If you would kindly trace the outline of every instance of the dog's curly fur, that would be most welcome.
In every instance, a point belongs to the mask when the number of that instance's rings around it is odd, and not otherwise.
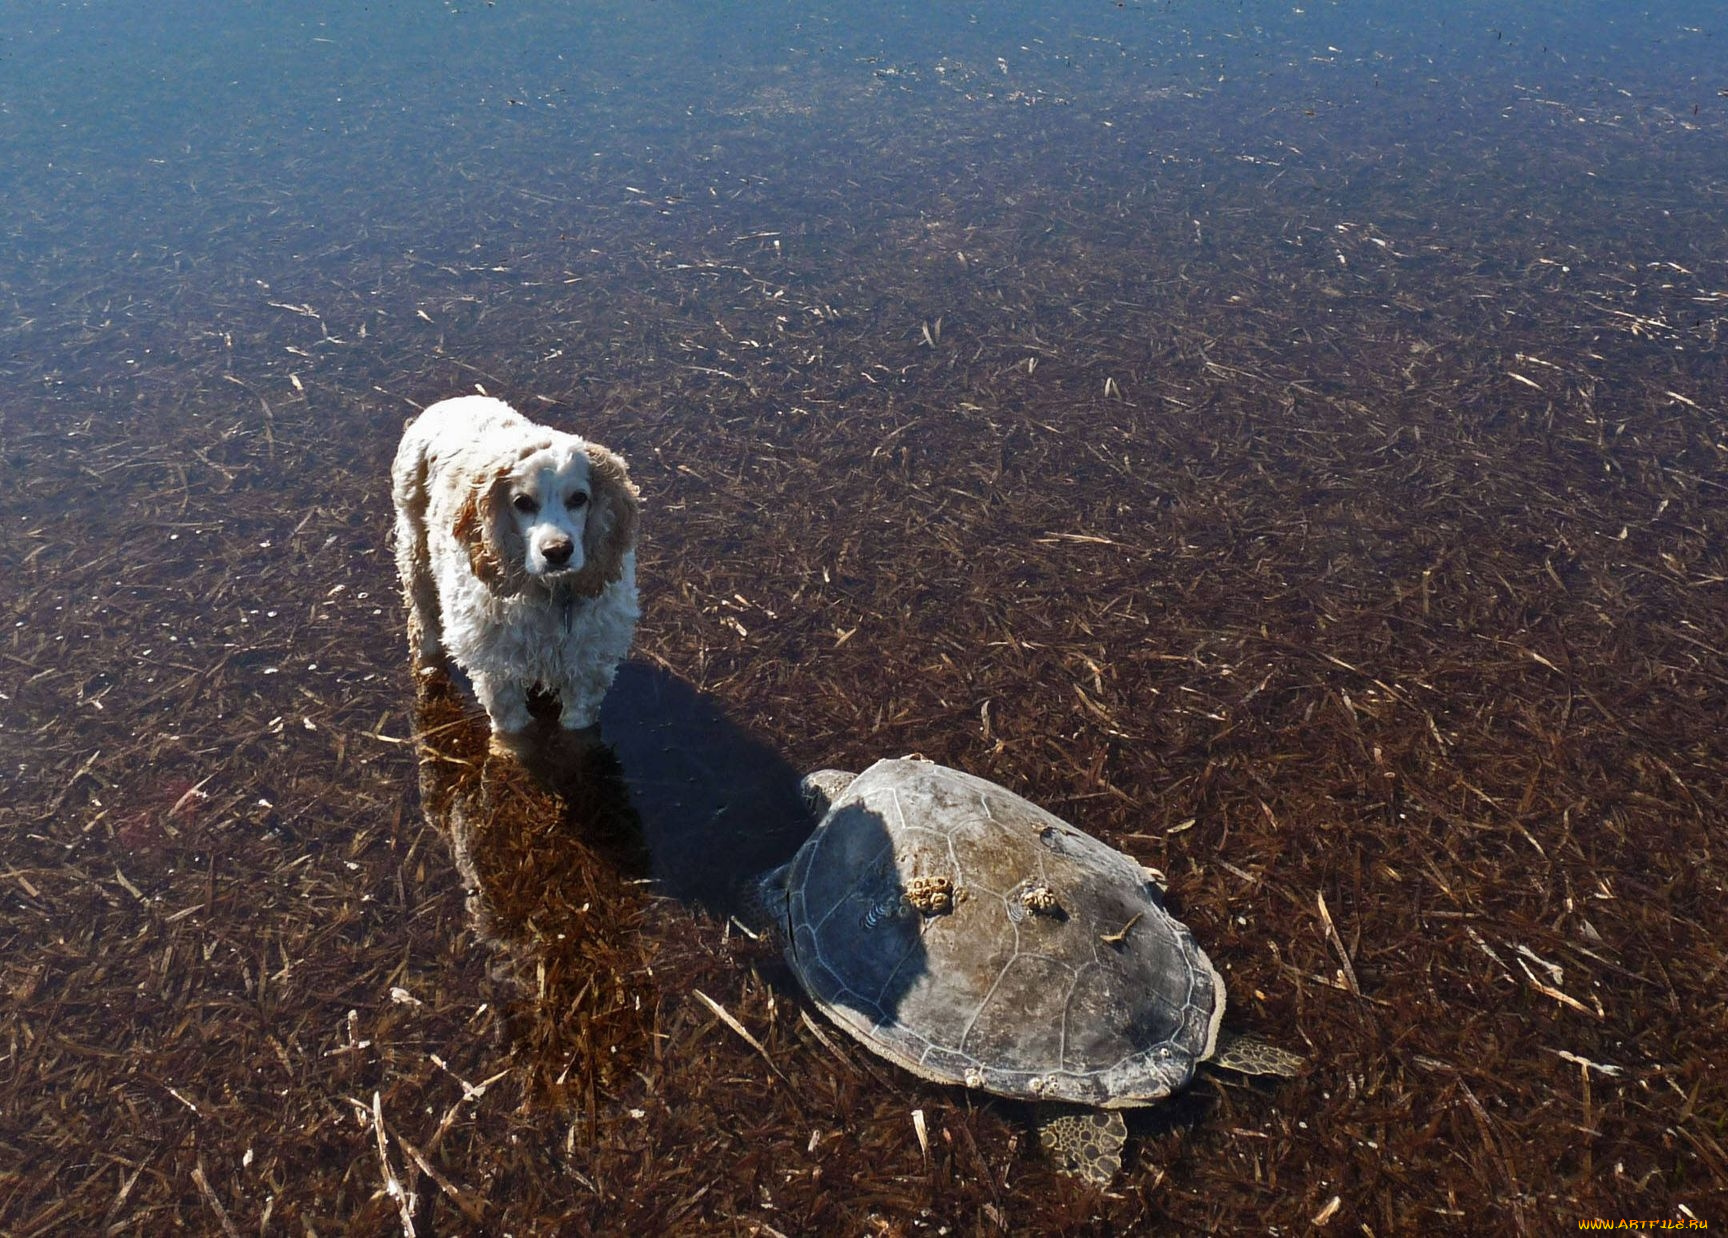
[[[433,404],[406,426],[392,471],[398,567],[407,604],[410,653],[419,669],[436,667],[446,655],[467,672],[497,734],[523,732],[531,723],[526,696],[536,686],[558,694],[563,728],[588,728],[631,642],[639,614],[634,572],[640,502],[622,457],[577,436],[532,423],[499,399],[468,395]]]

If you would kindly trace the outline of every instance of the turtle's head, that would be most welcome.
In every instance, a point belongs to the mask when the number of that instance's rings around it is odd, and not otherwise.
[[[811,820],[819,822],[827,813],[833,804],[857,776],[850,772],[832,769],[823,769],[811,773],[800,780],[800,795]]]

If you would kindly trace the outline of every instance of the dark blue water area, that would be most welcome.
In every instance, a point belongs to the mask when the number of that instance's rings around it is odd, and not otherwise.
[[[1452,204],[1464,208],[1476,246],[1491,250],[1496,216],[1524,206],[1563,240],[1568,227],[1618,228],[1685,265],[1719,211],[1720,14],[1708,6],[1445,6],[1408,13],[1366,4],[847,6],[653,4],[232,7],[218,15],[177,5],[14,8],[0,18],[0,136],[11,183],[4,293],[31,326],[14,344],[46,366],[67,346],[64,305],[97,296],[173,298],[184,331],[245,329],[221,298],[260,283],[299,305],[324,281],[375,288],[407,265],[511,263],[636,205],[617,239],[672,243],[703,234],[698,207],[744,232],[797,224],[819,244],[868,228],[896,207],[932,211],[951,176],[979,190],[968,215],[1000,209],[1016,182],[1088,200],[1138,193],[1149,206],[1245,217],[1302,190],[1344,218],[1406,199],[1416,225],[1443,229]],[[821,284],[821,254],[787,274]]]

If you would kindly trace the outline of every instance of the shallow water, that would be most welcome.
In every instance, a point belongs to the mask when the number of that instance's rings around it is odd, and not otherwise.
[[[1558,1230],[1585,1218],[1728,1216],[1723,800],[1728,791],[1728,432],[1722,401],[1728,296],[1728,30],[1710,5],[1455,5],[1432,17],[1345,4],[497,5],[242,7],[62,5],[0,11],[0,631],[0,1217],[9,1231],[872,1232],[1178,1229]],[[1020,1107],[922,1083],[865,1054],[811,1009],[772,946],[740,931],[750,877],[797,846],[796,772],[915,751],[1001,781],[1154,866],[1232,987],[1232,1020],[1313,1057],[1308,1076],[1272,1087],[1210,1082],[1132,1121],[1129,1169],[1104,1195],[1050,1172]],[[644,492],[643,625],[592,752],[545,744],[528,770],[485,756],[485,726],[460,686],[409,676],[390,552],[387,465],[403,420],[432,400],[477,388],[624,452]]]

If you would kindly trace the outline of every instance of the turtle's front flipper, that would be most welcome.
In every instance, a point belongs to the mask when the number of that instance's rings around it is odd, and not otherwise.
[[[1214,1055],[1208,1064],[1216,1067],[1244,1074],[1293,1077],[1301,1073],[1306,1064],[1306,1059],[1292,1052],[1273,1045],[1251,1034],[1222,1031],[1219,1037]]]
[[[1101,1189],[1109,1185],[1121,1170],[1127,1133],[1124,1117],[1120,1110],[1103,1110],[1051,1103],[1034,1105],[1034,1117],[1041,1145],[1059,1172],[1084,1179]]]

